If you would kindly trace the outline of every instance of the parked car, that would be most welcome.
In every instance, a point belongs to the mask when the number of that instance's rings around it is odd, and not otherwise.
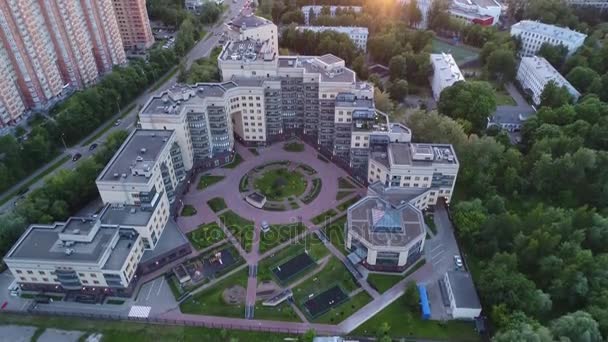
[[[82,154],[78,153],[75,153],[72,158],[72,162],[73,160],[74,162],[78,160],[82,157]]]
[[[121,119],[117,119],[114,124],[114,126],[119,126],[122,122],[122,120]]]
[[[455,263],[457,267],[458,268],[462,268],[463,266],[462,258],[458,255],[455,255],[454,258]]]
[[[261,229],[263,233],[267,233],[269,231],[270,227],[267,221],[262,221],[261,228]]]
[[[98,144],[96,143],[92,143],[94,144],[90,145],[89,150],[93,150],[97,148]]]

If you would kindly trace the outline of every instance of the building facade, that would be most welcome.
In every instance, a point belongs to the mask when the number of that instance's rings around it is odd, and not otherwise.
[[[144,50],[150,47],[154,44],[154,39],[150,25],[145,0],[113,0],[114,9],[124,48],[128,50]]]
[[[56,222],[50,225],[32,224],[3,259],[23,291],[70,292],[93,297],[101,295],[126,296],[131,294],[139,274],[148,273],[190,253],[190,245],[170,216],[170,203],[174,198],[174,189],[183,178],[179,146],[175,142],[175,132],[170,130],[145,130],[137,129],[132,132],[97,178],[96,183],[104,205],[98,214],[82,217],[72,217],[64,222]]]
[[[278,44],[278,27],[270,20],[249,14],[245,15],[242,15],[235,18],[227,25],[228,27],[229,38],[233,41],[251,40],[259,43],[268,42],[268,43],[275,53],[279,51]]]
[[[301,10],[304,16],[306,26],[310,24],[312,19],[315,19],[310,15],[312,14],[315,18],[323,14],[323,8],[326,8],[328,10],[328,14],[333,17],[338,13],[343,12],[351,12],[358,13],[362,12],[362,6],[325,6],[311,5],[309,6],[302,6]]]
[[[443,90],[448,87],[459,81],[465,81],[464,76],[463,75],[451,54],[442,53],[440,54],[430,54],[430,59],[433,70],[433,75],[431,81],[431,86],[434,99],[438,101]]]
[[[0,43],[2,47],[0,54],[3,64],[0,71],[11,76],[2,80],[2,87],[7,90],[0,98],[0,108],[4,108],[0,121],[1,126],[17,123],[28,109],[45,110],[76,89],[81,89],[96,82],[100,75],[111,70],[115,65],[124,64],[126,60],[111,0],[58,0],[52,1],[10,0],[0,3]]]
[[[552,81],[559,87],[565,86],[576,102],[581,94],[543,57],[533,56],[535,57],[522,57],[517,73],[516,77],[524,91],[530,95],[534,104],[539,105],[541,101],[541,95],[547,84]]]
[[[461,19],[472,24],[476,24],[484,26],[491,26],[497,24],[500,18],[502,7],[494,0],[452,0],[450,4],[449,12],[451,16]]]
[[[366,52],[367,46],[368,32],[368,28],[364,27],[354,27],[332,26],[333,27],[325,26],[298,26],[297,29],[301,31],[305,31],[306,30],[315,32],[334,31],[340,33],[347,34],[349,37],[358,48]]]
[[[547,43],[553,45],[564,45],[568,50],[568,56],[572,55],[584,42],[587,36],[585,34],[562,27],[542,23],[537,21],[523,20],[512,26],[510,32],[511,36],[517,36],[521,41],[521,48],[519,52],[520,56],[525,57],[530,57],[536,55],[542,44]]]
[[[450,304],[450,308],[449,312],[453,319],[473,320],[480,317],[482,308],[476,291],[472,277],[468,272],[458,270],[446,272],[442,280],[442,286],[445,287]]]

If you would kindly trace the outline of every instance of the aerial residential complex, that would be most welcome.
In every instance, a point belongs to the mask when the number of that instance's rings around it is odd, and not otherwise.
[[[442,53],[440,54],[430,54],[431,63],[433,70],[433,74],[431,84],[434,99],[439,100],[441,92],[448,87],[459,81],[465,81],[464,77],[453,57],[451,54]]]
[[[528,57],[536,55],[536,54],[544,42],[552,45],[564,45],[568,50],[568,56],[572,55],[584,42],[587,36],[585,34],[565,28],[557,26],[542,23],[537,21],[523,20],[512,26],[510,32],[511,36],[518,36],[521,40],[521,49],[519,53],[521,57]]]
[[[335,16],[337,12],[344,12],[351,11],[356,13],[360,13],[362,11],[362,7],[358,6],[319,6],[313,5],[315,6],[302,6],[301,10],[304,16],[306,26],[310,24],[311,16],[311,12],[316,17],[321,16],[324,7],[328,8],[330,16]]]
[[[123,43],[125,49],[130,50],[143,50],[152,46],[154,41],[148,17],[145,0],[113,0],[114,8]]]
[[[65,222],[56,222],[49,225],[35,224],[30,226],[5,257],[4,261],[23,289],[27,291],[78,291],[82,293],[96,293],[108,295],[130,295],[137,275],[154,271],[169,262],[190,253],[190,245],[171,218],[169,212],[170,201],[174,198],[174,190],[183,172],[179,147],[175,143],[175,132],[167,130],[134,130],[98,177],[97,184],[100,195],[105,205],[99,213],[80,217],[71,217]]]
[[[326,26],[298,26],[297,29],[302,31],[307,30],[315,32],[332,31],[347,34],[349,37],[360,50],[367,51],[367,41],[369,33],[368,28],[364,27],[355,27],[333,26],[332,27]]]
[[[521,87],[531,95],[534,104],[538,105],[541,101],[541,95],[546,85],[551,81],[555,82],[558,87],[565,86],[574,99],[577,101],[581,94],[543,57],[533,56],[535,57],[523,57],[519,66],[516,78],[521,85]]]
[[[101,74],[112,70],[114,65],[124,64],[126,60],[124,50],[111,0],[97,0],[69,1],[65,0],[36,2],[21,0],[11,0],[0,3],[0,40],[2,47],[0,54],[0,72],[10,76],[1,80],[4,91],[0,97],[0,127],[19,121],[25,109],[46,109],[74,89],[79,89],[94,83]]]

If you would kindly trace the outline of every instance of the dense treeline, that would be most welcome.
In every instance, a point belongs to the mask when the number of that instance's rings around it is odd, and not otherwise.
[[[359,52],[352,40],[345,34],[333,31],[315,32],[307,30],[301,31],[297,30],[293,25],[284,30],[281,36],[280,45],[291,50],[303,55],[320,55],[330,53],[344,59],[347,64],[351,64],[356,56]]]
[[[47,179],[43,186],[30,192],[17,206],[14,212],[0,216],[0,255],[4,255],[12,245],[31,223],[49,223],[64,220],[99,195],[94,180],[128,135],[127,131],[118,131],[109,135],[105,143],[93,157],[82,160],[74,170],[64,169]]]
[[[221,47],[215,47],[211,52],[209,57],[197,59],[186,72],[184,63],[180,65],[180,73],[178,77],[178,81],[190,84],[194,84],[202,82],[219,82],[221,78],[219,69],[217,59],[222,49]]]
[[[184,0],[148,0],[147,5],[148,13],[151,20],[157,20],[168,26],[178,28],[184,20],[189,19],[197,26],[211,24],[217,21],[223,10],[222,6],[215,3],[215,1],[205,1],[198,12],[199,14],[193,13],[184,9]]]

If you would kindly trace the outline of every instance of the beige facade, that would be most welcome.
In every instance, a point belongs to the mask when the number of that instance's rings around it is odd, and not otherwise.
[[[134,49],[146,49],[152,46],[154,41],[148,17],[145,0],[113,0],[114,9],[124,48],[129,50]]]
[[[121,65],[126,63],[126,57],[113,5],[111,0],[80,0],[83,7],[88,28],[92,38],[93,50],[98,69],[102,73],[111,71],[114,65]]]
[[[0,127],[6,126],[8,124],[14,122],[19,121],[22,114],[25,110],[25,106],[20,94],[19,91],[15,72],[4,47],[0,43]]]

